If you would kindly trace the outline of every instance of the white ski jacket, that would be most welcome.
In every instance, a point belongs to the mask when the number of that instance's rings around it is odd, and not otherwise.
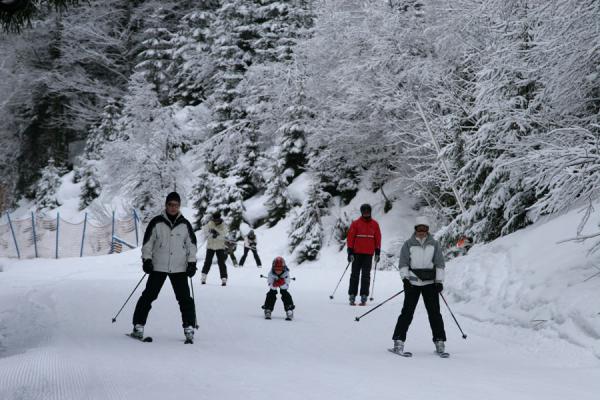
[[[172,224],[165,212],[161,214],[155,217],[151,220],[146,229],[144,236],[142,250],[142,259],[151,259],[153,264],[154,271],[170,273],[177,273],[186,272],[188,262],[196,262],[196,254],[197,250],[196,237],[190,222],[179,213]]]

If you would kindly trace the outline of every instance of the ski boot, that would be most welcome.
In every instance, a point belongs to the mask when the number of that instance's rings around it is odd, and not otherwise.
[[[448,358],[450,354],[445,351],[445,342],[441,340],[434,340],[435,348],[435,352],[442,358]]]
[[[289,321],[291,321],[293,318],[293,311],[292,309],[288,309],[286,312],[286,317],[285,319]]]
[[[221,286],[226,286],[227,282],[227,278],[223,278],[221,279],[222,281]]]
[[[135,324],[132,333],[129,335],[132,337],[141,340],[143,340],[144,336],[144,325],[139,324]]]
[[[207,276],[207,274],[206,273],[202,273],[201,276],[201,284],[206,284]]]
[[[272,310],[265,309],[264,311],[265,319],[270,320],[271,318],[271,316]]]
[[[367,304],[368,296],[362,295],[361,298],[361,302],[358,304],[361,306],[366,306]]]
[[[392,348],[387,350],[395,354],[405,357],[412,357],[412,353],[410,352],[405,352],[404,349],[404,341],[400,340],[394,340],[394,344]]]
[[[193,344],[194,336],[194,328],[191,326],[189,326],[184,328],[185,342],[183,343],[188,344]]]
[[[355,300],[356,300],[356,296],[354,295],[350,295],[349,298],[349,305],[354,306],[356,305]]]

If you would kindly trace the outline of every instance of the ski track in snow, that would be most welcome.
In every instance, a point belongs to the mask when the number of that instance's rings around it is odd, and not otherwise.
[[[24,267],[4,271],[0,283],[0,345],[0,400],[67,399],[159,399],[184,397],[204,399],[264,399],[284,396],[288,399],[392,399],[405,398],[482,399],[596,399],[600,384],[595,378],[600,368],[600,361],[583,347],[573,345],[548,328],[531,329],[499,323],[488,314],[476,320],[468,315],[478,315],[472,303],[454,303],[454,292],[446,296],[469,339],[463,340],[443,302],[442,307],[451,358],[441,359],[435,355],[424,307],[420,302],[405,347],[415,355],[409,360],[389,354],[386,349],[391,346],[391,336],[402,302],[402,295],[355,323],[354,318],[402,289],[397,272],[378,271],[375,301],[367,307],[347,306],[347,275],[332,300],[328,297],[344,268],[291,268],[298,280],[289,288],[297,307],[293,321],[286,321],[279,295],[271,321],[264,320],[261,308],[268,288],[259,274],[267,271],[250,266],[229,269],[229,286],[221,287],[216,265],[211,269],[206,286],[194,281],[199,328],[194,345],[184,345],[180,315],[169,281],[165,284],[158,299],[153,305],[146,328],[146,334],[154,337],[155,343],[140,343],[126,337],[139,289],[113,325],[110,321],[141,276],[137,253],[116,256],[65,260],[54,270],[42,260],[23,262]],[[493,280],[503,281],[505,272],[498,270]],[[586,326],[583,316],[577,324]]]

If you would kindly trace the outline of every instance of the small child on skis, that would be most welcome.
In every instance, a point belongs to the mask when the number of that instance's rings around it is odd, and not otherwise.
[[[286,320],[292,320],[293,316],[293,311],[295,308],[291,294],[288,291],[290,278],[289,274],[289,270],[282,257],[278,256],[273,260],[272,267],[267,278],[270,289],[267,293],[264,305],[262,306],[265,315],[265,319],[271,319],[271,315],[276,301],[277,289],[279,289],[286,313]]]

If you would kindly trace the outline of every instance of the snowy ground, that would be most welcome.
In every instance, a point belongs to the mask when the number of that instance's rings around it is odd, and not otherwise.
[[[596,399],[600,389],[600,361],[586,348],[521,327],[482,322],[463,316],[461,303],[454,304],[455,311],[469,337],[464,341],[448,313],[444,310],[451,359],[441,359],[434,355],[428,325],[421,304],[409,333],[407,348],[414,353],[413,359],[405,359],[386,352],[402,299],[401,295],[357,323],[353,318],[368,307],[351,307],[346,304],[347,275],[332,301],[329,297],[345,265],[325,267],[312,266],[293,268],[291,273],[298,278],[291,288],[297,307],[295,321],[285,321],[279,299],[273,321],[263,320],[260,307],[266,291],[266,282],[258,277],[264,270],[255,268],[251,258],[242,269],[230,268],[230,285],[225,287],[218,286],[218,271],[214,265],[207,285],[195,285],[200,328],[194,345],[184,345],[178,308],[168,282],[152,309],[146,331],[155,338],[155,343],[140,343],[126,337],[137,293],[114,325],[110,320],[142,275],[137,250],[124,254],[83,259],[4,261],[5,269],[0,275],[0,399],[164,399],[168,398],[239,399],[285,398],[290,399],[419,399],[432,398],[455,399]],[[400,282],[396,272],[377,273],[376,303],[399,291]],[[273,254],[263,251],[264,259],[270,259]]]

